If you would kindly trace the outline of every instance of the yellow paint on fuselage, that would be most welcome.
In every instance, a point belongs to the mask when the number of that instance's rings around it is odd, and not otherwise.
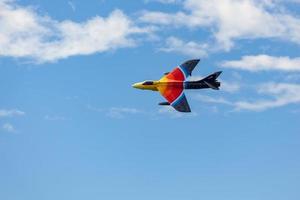
[[[165,76],[159,80],[155,81],[145,81],[136,83],[132,85],[135,88],[145,90],[160,91],[162,93],[168,88],[166,87],[172,86],[176,87],[177,86],[182,86],[182,82],[180,81],[171,80],[167,79]],[[151,82],[154,84],[149,85],[145,85],[145,82]]]
[[[153,84],[151,85],[143,85],[145,81],[143,82],[136,83],[132,85],[133,87],[138,89],[147,90],[158,91],[158,88],[160,81],[153,81]]]

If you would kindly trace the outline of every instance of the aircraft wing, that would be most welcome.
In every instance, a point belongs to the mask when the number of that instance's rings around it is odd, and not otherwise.
[[[198,59],[194,59],[196,60],[189,60],[178,66],[172,71],[170,73],[166,73],[166,75],[161,79],[166,79],[180,81],[184,81],[187,77],[191,76],[192,72],[196,66],[199,62],[200,60]]]
[[[189,60],[178,66],[172,71],[164,76],[160,79],[161,84],[158,88],[159,91],[163,97],[167,100],[170,105],[180,112],[191,112],[191,110],[188,103],[184,93],[183,91],[184,89],[184,82],[188,76],[190,76],[192,72],[200,60],[196,59],[197,60]]]
[[[192,75],[192,72],[198,63],[199,63],[200,59],[195,59],[193,60],[189,60],[180,65],[180,66],[178,67],[182,69],[184,73],[186,78],[187,78],[187,77]]]
[[[164,86],[162,86],[158,87],[158,89],[161,94],[170,104],[176,110],[180,112],[191,112],[191,110],[188,103],[184,93],[183,90],[183,85],[182,83],[182,87]]]

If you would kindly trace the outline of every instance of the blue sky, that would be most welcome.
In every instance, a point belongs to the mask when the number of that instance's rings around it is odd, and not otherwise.
[[[247,200],[259,199],[268,200],[299,200],[300,168],[300,126],[299,122],[300,110],[300,1],[262,0],[221,0],[166,0],[120,1],[92,0],[88,2],[76,0],[68,1],[22,0],[16,1],[0,0],[0,90],[2,94],[0,101],[0,198],[9,200],[98,199],[112,200],[119,199],[166,199]],[[222,70],[221,80],[223,84],[220,91],[206,90],[185,92],[193,112],[189,114],[180,114],[168,108],[158,107],[158,103],[164,101],[158,93],[133,89],[131,84],[148,79],[158,79],[166,72],[185,61],[194,58],[202,58],[192,77],[198,79],[217,70]]]

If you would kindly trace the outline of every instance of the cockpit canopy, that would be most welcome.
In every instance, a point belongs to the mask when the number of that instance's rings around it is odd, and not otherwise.
[[[152,81],[145,81],[141,84],[144,85],[153,85],[155,83]]]

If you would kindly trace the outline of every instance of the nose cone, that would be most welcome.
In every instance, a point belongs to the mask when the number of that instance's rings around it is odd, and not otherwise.
[[[136,83],[132,85],[133,88],[137,88],[138,89],[140,84],[138,83]]]

